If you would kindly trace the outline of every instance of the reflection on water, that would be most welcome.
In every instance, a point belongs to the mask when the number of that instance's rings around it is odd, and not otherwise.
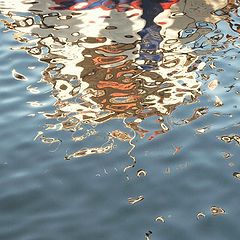
[[[68,160],[94,154],[107,154],[117,147],[117,141],[129,143],[128,153],[132,163],[124,168],[125,172],[136,165],[136,158],[131,154],[139,141],[154,140],[158,135],[168,133],[174,126],[184,126],[208,114],[209,106],[196,106],[191,115],[182,119],[167,120],[178,106],[192,105],[198,102],[201,95],[206,90],[205,86],[207,81],[209,91],[214,91],[218,86],[219,81],[209,74],[204,73],[205,69],[215,69],[217,73],[222,71],[221,67],[217,67],[214,60],[218,58],[218,53],[226,54],[233,48],[239,48],[239,18],[238,1],[230,0],[218,0],[214,1],[206,0],[196,1],[192,0],[146,1],[130,0],[108,1],[61,0],[49,1],[0,1],[0,10],[4,16],[2,20],[7,30],[12,30],[14,39],[23,44],[17,50],[22,50],[46,64],[41,81],[51,85],[51,93],[55,100],[52,112],[37,112],[46,118],[46,124],[43,131],[36,129],[37,133],[34,140],[40,140],[44,143],[56,145],[56,150],[61,147],[62,139],[50,135],[57,131],[65,131],[72,132],[72,142],[81,142],[81,148],[66,155],[64,159]],[[218,138],[226,143],[240,143],[238,134],[225,135]],[[27,77],[13,69],[13,77],[18,80],[27,81]],[[210,210],[213,215],[221,215],[226,212],[220,207],[212,207]],[[142,196],[128,198],[129,204],[135,204],[145,199]],[[95,146],[89,144],[90,138],[101,136],[101,143]],[[27,89],[32,95],[40,92],[37,86],[28,85]],[[215,102],[215,107],[221,107],[225,103],[216,95]],[[107,132],[101,129],[101,124],[108,122],[112,125]],[[209,126],[196,129],[197,134],[203,134],[209,130]],[[139,177],[147,176],[147,172],[143,169],[139,169],[136,174]],[[115,120],[121,120],[122,126],[114,128]],[[30,106],[37,107],[42,104],[37,101],[32,101]],[[174,155],[181,151],[181,146],[174,146],[175,150]],[[205,218],[205,213],[197,213],[197,219]],[[158,217],[156,221],[166,222],[163,217]],[[150,240],[151,231],[144,236]],[[238,178],[238,174],[233,175]]]
[[[46,13],[39,3],[34,3],[32,7],[34,15],[25,17],[15,13],[7,13],[14,22],[4,22],[8,27],[17,31],[15,37],[18,41],[31,43],[21,48],[49,65],[44,70],[42,80],[52,85],[52,93],[56,100],[54,104],[55,113],[44,113],[46,118],[56,119],[57,123],[51,124],[51,128],[59,130],[77,131],[85,125],[95,126],[100,123],[114,119],[123,119],[127,127],[139,133],[142,138],[149,130],[142,129],[140,125],[147,118],[154,116],[159,118],[159,129],[154,130],[154,134],[166,133],[170,129],[164,122],[164,116],[170,114],[179,105],[193,102],[200,94],[200,83],[197,79],[196,69],[202,68],[203,65],[196,54],[186,46],[182,46],[180,38],[171,38],[167,32],[160,36],[161,25],[169,25],[172,20],[171,15],[178,15],[178,10],[165,14],[168,9],[174,2],[168,3],[152,3],[155,10],[154,15],[147,6],[142,10],[138,2],[130,1],[121,2],[116,6],[104,1],[95,1],[85,7],[86,2],[79,1],[57,2],[61,7],[49,7],[53,9],[61,9],[61,11]],[[84,150],[70,156],[82,156],[92,153],[99,153],[111,150],[108,146],[106,151],[101,148],[95,148],[89,151]],[[31,34],[35,38],[30,40],[26,34]],[[74,10],[74,12],[62,11],[67,9]],[[75,142],[82,139],[74,137]],[[165,22],[158,23],[158,18]],[[142,13],[146,20],[141,18]]]

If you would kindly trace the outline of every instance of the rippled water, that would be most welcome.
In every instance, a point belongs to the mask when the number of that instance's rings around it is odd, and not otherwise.
[[[0,0],[0,54],[1,58],[0,71],[0,111],[0,140],[0,182],[1,186],[0,199],[0,239],[15,240],[42,239],[47,240],[112,239],[149,239],[190,240],[206,239],[230,240],[239,238],[240,163],[238,158],[240,142],[240,114],[239,110],[240,86],[239,60],[240,56],[240,14],[239,1],[229,0],[141,1],[121,0],[117,1],[51,0],[38,1],[20,0]]]

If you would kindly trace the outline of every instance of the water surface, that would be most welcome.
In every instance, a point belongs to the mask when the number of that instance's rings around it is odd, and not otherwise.
[[[239,175],[240,167],[238,157],[240,140],[239,131],[240,122],[239,103],[240,90],[239,73],[239,1],[180,1],[120,1],[9,1],[1,0],[0,5],[1,32],[0,37],[1,74],[0,103],[1,114],[0,151],[1,190],[0,197],[1,222],[0,238],[9,240],[46,239],[52,240],[99,239],[169,239],[190,240],[207,239],[236,239],[240,234],[238,226],[239,208]]]

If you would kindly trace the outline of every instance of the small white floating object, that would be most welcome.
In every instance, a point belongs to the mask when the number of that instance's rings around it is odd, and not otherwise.
[[[213,216],[224,215],[225,214],[225,210],[222,208],[216,206],[212,206],[210,209],[211,212]]]
[[[43,135],[43,132],[42,131],[38,131],[37,135],[35,136],[34,141],[38,138],[38,137]]]
[[[203,218],[205,218],[206,215],[204,213],[200,212],[199,212],[196,217],[197,217],[198,221],[199,220]]]
[[[33,94],[37,94],[40,93],[40,92],[37,87],[32,87],[30,84],[27,88],[28,91]]]
[[[202,134],[206,132],[209,128],[207,127],[202,127],[204,128],[200,128],[196,129],[196,131],[198,134]]]
[[[31,101],[27,102],[29,104],[33,107],[40,107],[44,105],[44,104],[41,103],[37,101]]]
[[[27,81],[28,80],[27,77],[26,77],[23,75],[19,73],[14,69],[12,71],[12,76],[17,80],[23,81]]]
[[[132,205],[133,205],[145,199],[144,198],[143,196],[138,196],[140,197],[132,197],[128,198],[128,203]]]
[[[137,176],[140,177],[148,175],[147,174],[147,172],[143,169],[139,169],[137,172]]]
[[[35,66],[28,66],[28,69],[32,70],[36,68]]]
[[[203,70],[206,65],[206,63],[205,62],[201,62],[198,66],[198,68],[197,66],[198,70]]]
[[[165,219],[161,216],[158,216],[155,220],[155,221],[165,223]]]
[[[208,84],[208,88],[211,90],[213,90],[217,87],[219,82],[218,81],[216,78],[215,80],[213,80]]]
[[[217,96],[215,96],[216,99],[214,105],[217,107],[223,106],[223,103],[221,99]]]

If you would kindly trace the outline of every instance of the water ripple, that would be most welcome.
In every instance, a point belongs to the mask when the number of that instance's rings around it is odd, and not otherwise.
[[[238,223],[238,180],[239,164],[237,159],[239,148],[239,70],[239,1],[228,0],[220,1],[201,0],[137,1],[126,0],[112,1],[99,0],[95,1],[74,0],[64,1],[53,0],[39,1],[9,1],[0,0],[1,38],[3,45],[0,51],[2,57],[1,72],[0,104],[1,114],[0,120],[1,158],[0,165],[2,190],[0,195],[1,225],[0,237],[4,239],[112,239],[116,240],[125,238],[140,239],[154,239],[161,235],[165,239],[198,239],[201,235],[205,239],[226,239],[239,237]]]

